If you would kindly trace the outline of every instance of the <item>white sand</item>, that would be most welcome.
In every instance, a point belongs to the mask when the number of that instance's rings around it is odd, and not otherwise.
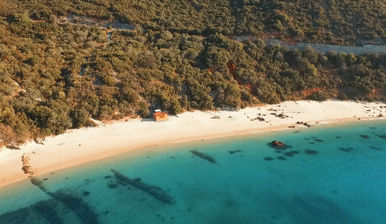
[[[86,128],[71,130],[64,134],[54,137],[50,137],[45,140],[43,145],[30,142],[22,146],[20,150],[11,150],[4,148],[0,151],[0,187],[27,178],[21,169],[22,165],[21,159],[22,153],[30,153],[32,168],[35,175],[42,174],[96,160],[145,147],[220,137],[273,131],[287,129],[298,121],[307,122],[312,125],[326,123],[350,121],[361,119],[384,119],[376,116],[380,114],[386,115],[386,103],[361,103],[349,101],[339,101],[331,100],[323,102],[308,101],[284,102],[280,104],[246,108],[238,111],[197,112],[186,112],[177,116],[171,116],[168,121],[161,122],[145,121],[134,119],[127,121],[118,121],[95,128]],[[283,113],[289,117],[283,119],[275,116],[270,113]],[[263,117],[266,121],[250,120],[257,117]],[[216,114],[220,119],[212,119]],[[306,127],[300,124],[295,127]]]

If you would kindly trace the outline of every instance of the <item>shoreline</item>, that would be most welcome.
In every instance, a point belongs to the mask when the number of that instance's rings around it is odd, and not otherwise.
[[[21,150],[14,150],[4,149],[0,151],[0,166],[3,171],[0,175],[0,188],[8,186],[27,179],[29,177],[22,170],[22,163],[21,158],[24,153],[29,153],[31,160],[31,165],[34,175],[40,175],[86,164],[127,153],[157,146],[173,145],[212,139],[219,139],[234,136],[241,136],[266,133],[277,131],[302,129],[307,127],[301,124],[296,124],[297,120],[313,125],[338,124],[361,120],[384,120],[384,117],[377,117],[379,113],[385,116],[386,110],[386,103],[381,102],[371,103],[329,100],[324,102],[308,101],[287,101],[279,104],[245,108],[237,111],[186,112],[177,116],[170,117],[168,121],[161,122],[145,121],[138,119],[132,119],[128,121],[115,121],[100,127],[75,129],[69,131],[61,135],[46,138],[43,145],[32,142],[27,143],[21,146]],[[264,118],[263,122],[255,118]]]

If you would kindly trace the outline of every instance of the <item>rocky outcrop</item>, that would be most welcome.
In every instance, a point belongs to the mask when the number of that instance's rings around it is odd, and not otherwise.
[[[19,147],[15,145],[6,145],[6,148],[13,150],[20,150],[20,147]]]
[[[279,148],[284,146],[286,145],[282,142],[277,140],[275,140],[271,142],[271,144],[274,148],[275,147]]]
[[[292,148],[290,146],[281,141],[277,140],[274,140],[271,142],[267,144],[278,151],[284,150],[288,148]]]
[[[33,175],[33,171],[31,165],[31,159],[29,154],[24,153],[22,156],[22,169],[25,174],[29,175]]]

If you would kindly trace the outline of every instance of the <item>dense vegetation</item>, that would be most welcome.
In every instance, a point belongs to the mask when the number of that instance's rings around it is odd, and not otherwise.
[[[186,110],[200,109],[204,110],[226,107],[238,108],[260,103],[276,103],[284,100],[305,99],[323,100],[332,97],[371,100],[385,100],[386,74],[385,55],[356,55],[330,53],[322,55],[310,49],[292,51],[278,46],[266,46],[263,40],[242,43],[230,39],[229,35],[244,33],[272,33],[278,21],[283,20],[281,34],[304,40],[335,43],[352,42],[356,37],[366,39],[385,38],[381,24],[385,22],[384,4],[380,1],[355,1],[359,4],[351,4],[347,1],[323,1],[319,4],[312,1],[221,1],[143,1],[103,0],[75,1],[54,0],[50,1],[36,0],[27,1],[3,0],[0,4],[0,105],[0,143],[21,143],[30,138],[38,139],[48,135],[62,133],[65,129],[93,125],[90,118],[103,119],[116,119],[128,116],[148,117],[150,109],[161,108],[172,113],[179,113]],[[108,30],[95,26],[87,26],[61,21],[59,16],[75,14],[91,16],[111,21],[129,22],[136,27],[132,30],[115,29]],[[322,29],[318,28],[316,16],[310,12],[316,8],[339,18],[349,18],[346,22],[331,16],[335,22]],[[349,15],[353,15],[364,2],[371,13],[351,21]],[[304,33],[300,38],[290,32],[294,25]],[[322,32],[313,36],[308,34],[310,26]],[[275,14],[284,12],[283,7],[287,7],[285,20]],[[348,23],[347,27],[340,31],[340,23]],[[363,31],[372,32],[371,36],[364,35]],[[335,9],[325,10],[324,4]],[[362,19],[369,19],[365,24],[361,24]],[[326,39],[325,32],[332,38]]]
[[[272,36],[284,39],[313,42],[341,44],[352,44],[366,42],[381,42],[386,40],[385,26],[386,22],[386,4],[384,0],[259,0],[165,0],[161,1],[139,0],[32,0],[25,1],[19,0],[1,0],[0,5],[0,16],[6,16],[12,13],[27,13],[36,19],[46,19],[53,15],[59,16],[70,15],[78,15],[106,19],[116,19],[124,23],[137,24],[147,29],[160,30],[167,30],[180,33],[205,35],[217,32],[226,35],[254,34],[263,37]]]

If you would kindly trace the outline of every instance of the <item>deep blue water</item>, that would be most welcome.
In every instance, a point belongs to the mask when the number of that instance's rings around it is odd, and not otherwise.
[[[75,168],[40,176],[35,180],[34,185],[27,181],[0,191],[0,223],[56,224],[65,223],[99,223],[103,224],[138,223],[209,223],[316,224],[320,223],[331,224],[381,224],[386,222],[386,121],[358,122],[350,125],[321,127],[270,133],[266,135],[229,138],[168,147],[151,148]],[[285,149],[274,149],[268,143],[276,139],[281,140],[289,146]],[[118,171],[122,176],[115,176],[111,169]]]

